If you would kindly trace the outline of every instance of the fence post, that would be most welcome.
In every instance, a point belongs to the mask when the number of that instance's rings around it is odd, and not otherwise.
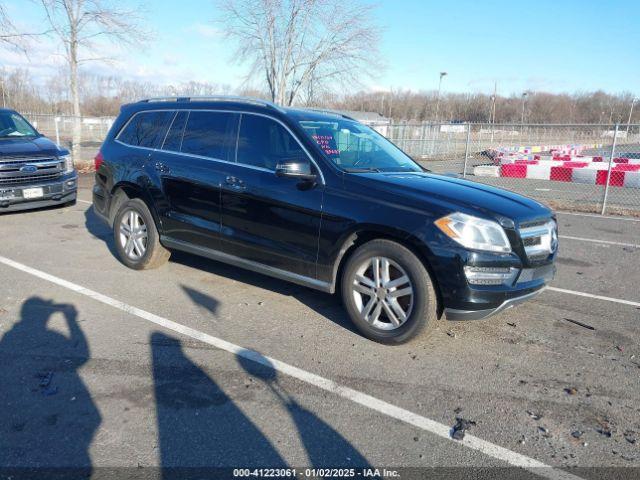
[[[54,117],[55,132],[56,136],[56,143],[59,147],[60,146],[60,142],[59,127],[58,123],[60,119],[60,117],[56,117],[58,116]]]
[[[605,187],[602,206],[601,215],[605,215],[609,186],[612,167],[614,158],[619,128],[619,124],[616,123],[615,125],[613,142],[611,152],[605,183]]]
[[[466,178],[467,166],[469,151],[471,132],[471,123],[467,123],[467,133],[465,149],[465,154],[463,172],[463,178]]]

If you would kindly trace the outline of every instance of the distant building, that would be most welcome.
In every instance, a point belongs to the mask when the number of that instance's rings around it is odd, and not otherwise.
[[[386,136],[388,132],[388,127],[390,124],[390,119],[377,112],[355,111],[347,111],[341,110],[340,112],[360,122],[373,128],[381,134]]]

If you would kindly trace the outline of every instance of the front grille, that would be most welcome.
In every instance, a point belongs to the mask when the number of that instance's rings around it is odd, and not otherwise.
[[[4,156],[0,156],[0,165],[5,164],[34,164],[45,161],[45,162],[54,161],[58,160],[54,157],[50,156],[27,156],[29,157],[21,156]]]
[[[65,164],[63,160],[50,156],[0,156],[0,186],[9,185],[23,185],[54,180],[61,176],[65,169]]]
[[[0,185],[13,185],[34,184],[45,181],[49,181],[57,179],[62,175],[59,171],[55,173],[51,173],[35,175],[28,175],[0,177]]]
[[[531,221],[525,222],[520,223],[520,228],[523,229],[528,229],[534,227],[542,226],[548,223],[550,219],[542,219],[538,220]]]
[[[523,244],[525,247],[538,245],[542,242],[540,237],[529,237],[523,239]]]
[[[551,219],[539,220],[520,224],[519,232],[527,258],[531,261],[540,261],[545,259],[557,250],[557,227],[555,222]]]

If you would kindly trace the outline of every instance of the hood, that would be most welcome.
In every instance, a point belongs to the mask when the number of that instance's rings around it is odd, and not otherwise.
[[[57,145],[46,137],[28,138],[0,138],[0,156],[5,155],[9,156],[12,155],[57,155],[65,153],[59,149]]]
[[[373,173],[349,174],[358,177],[358,181],[366,183],[373,190],[381,190],[392,194],[396,197],[407,197],[415,206],[417,201],[425,204],[425,208],[439,206],[441,210],[457,211],[492,219],[508,218],[518,222],[551,216],[551,209],[532,199],[509,191],[475,182],[434,174],[418,172],[407,173]]]

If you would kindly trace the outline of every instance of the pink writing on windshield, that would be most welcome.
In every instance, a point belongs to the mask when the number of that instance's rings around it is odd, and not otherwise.
[[[328,155],[339,155],[340,153],[336,147],[332,148],[335,144],[335,140],[333,136],[329,135],[313,135],[312,137],[317,143],[324,152]]]

